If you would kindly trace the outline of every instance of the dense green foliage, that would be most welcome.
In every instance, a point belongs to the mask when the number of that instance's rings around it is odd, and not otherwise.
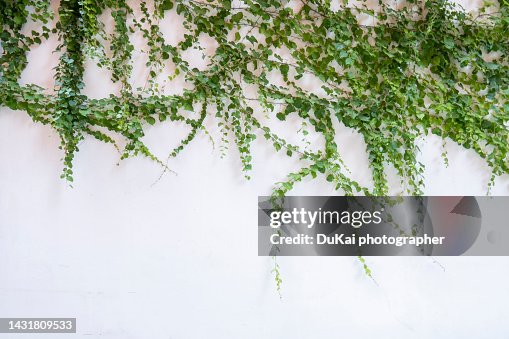
[[[474,150],[487,161],[495,176],[509,172],[508,148],[509,92],[509,1],[491,5],[494,11],[469,14],[444,0],[410,1],[395,8],[383,3],[369,7],[361,2],[356,6],[334,6],[331,0],[245,0],[241,2],[224,1],[164,0],[148,5],[144,2],[80,0],[60,0],[56,26],[47,0],[23,1],[5,0],[0,3],[1,40],[3,52],[0,61],[0,105],[27,112],[34,121],[51,125],[60,135],[62,148],[65,152],[63,178],[73,181],[72,163],[80,142],[87,134],[107,143],[116,144],[110,133],[120,134],[128,141],[122,151],[122,158],[141,154],[167,166],[152,154],[142,141],[145,127],[164,120],[178,121],[189,125],[190,133],[175,150],[169,150],[168,158],[175,157],[200,133],[204,133],[204,118],[216,119],[225,143],[232,136],[240,153],[243,168],[248,178],[252,160],[250,146],[255,138],[264,137],[275,151],[301,159],[303,167],[275,187],[274,194],[283,197],[298,181],[323,174],[343,194],[387,194],[388,188],[384,166],[391,164],[397,169],[407,194],[422,194],[423,166],[417,161],[416,138],[431,133]],[[60,59],[57,69],[54,95],[35,85],[20,86],[18,80],[27,63],[26,55],[31,46],[39,44],[52,34],[58,34]],[[335,119],[365,137],[375,187],[370,190],[352,180],[344,166],[335,139]],[[266,126],[252,108],[255,101],[261,105],[266,116],[285,121],[289,116],[297,115],[302,119],[304,134],[309,127],[324,136],[325,146],[319,151],[289,143]],[[99,66],[110,70],[112,80],[121,85],[120,94],[102,99],[91,99],[82,94],[84,61],[91,57]],[[134,49],[129,36],[140,31],[146,41],[150,76],[145,87],[134,89],[129,80],[132,72],[131,57]],[[218,46],[205,69],[192,68],[182,54],[187,50],[200,47],[200,36],[214,38]],[[178,44],[167,44],[160,31],[159,21],[174,10],[182,19],[187,32]],[[175,71],[168,81],[182,75],[189,86],[180,95],[162,95],[156,78],[166,66]],[[106,13],[114,19],[114,32],[107,33],[99,16]],[[322,87],[311,92],[302,82],[306,77],[320,80]],[[39,31],[25,32],[22,27],[29,21],[41,22]]]

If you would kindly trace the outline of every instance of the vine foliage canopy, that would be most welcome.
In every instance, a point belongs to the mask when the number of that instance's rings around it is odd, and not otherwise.
[[[508,144],[509,95],[509,2],[488,3],[474,14],[446,0],[367,3],[325,0],[157,0],[153,2],[135,1],[61,0],[57,8],[47,0],[2,0],[0,4],[1,47],[0,68],[0,105],[27,112],[34,121],[51,126],[59,134],[64,155],[62,178],[73,180],[73,159],[82,140],[88,135],[119,148],[122,158],[139,155],[147,156],[166,168],[168,162],[157,158],[142,141],[146,127],[167,120],[189,125],[189,133],[174,150],[169,150],[168,160],[176,156],[201,133],[206,133],[204,119],[214,119],[222,136],[222,150],[232,138],[241,156],[243,170],[248,178],[252,161],[251,145],[255,138],[264,138],[273,150],[300,160],[302,168],[275,185],[274,195],[283,196],[304,178],[322,175],[343,194],[388,194],[388,185],[384,168],[390,163],[397,170],[406,193],[420,195],[423,188],[423,166],[418,160],[416,138],[431,133],[473,150],[487,162],[493,173],[489,187],[496,176],[509,172]],[[355,130],[364,138],[373,178],[373,188],[364,187],[351,178],[335,139],[338,123]],[[55,88],[19,84],[19,79],[27,64],[27,51],[57,34],[59,62],[55,72]],[[84,63],[88,60],[94,60],[99,67],[109,70],[113,82],[119,84],[120,92],[101,99],[92,99],[83,94]],[[268,119],[285,120],[299,116],[303,138],[311,130],[322,135],[325,141],[321,149],[289,142],[269,128]],[[132,79],[133,34],[141,34],[145,42],[149,75],[144,88],[133,88]],[[204,51],[199,40],[205,36],[215,41],[218,49],[206,58],[207,67],[194,67],[184,56],[187,50]],[[160,21],[170,14],[181,19],[186,32],[177,43],[169,43],[161,32]],[[169,85],[178,78],[184,79],[186,86],[180,94],[165,94],[158,78],[164,69],[171,69],[171,75],[163,80]],[[321,84],[312,90],[305,84],[310,78]],[[104,20],[109,15],[114,27],[106,31]],[[29,21],[38,27],[30,32],[24,28]],[[116,135],[125,139],[125,146],[117,146]]]

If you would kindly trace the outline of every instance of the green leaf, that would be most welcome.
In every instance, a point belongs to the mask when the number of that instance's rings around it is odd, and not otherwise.
[[[287,64],[283,64],[280,66],[280,70],[282,74],[285,78],[286,79],[288,77],[289,67]]]
[[[170,10],[172,9],[174,5],[172,0],[164,0],[161,5],[160,9],[163,11]]]
[[[148,117],[145,118],[145,119],[150,125],[154,125],[156,121],[153,117],[148,116]]]
[[[232,15],[231,20],[232,23],[237,23],[241,21],[243,17],[243,12],[241,11],[237,12],[236,14]]]

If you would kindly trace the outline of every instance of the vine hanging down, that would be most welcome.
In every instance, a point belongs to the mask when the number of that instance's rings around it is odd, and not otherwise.
[[[406,1],[395,6],[383,1],[372,7],[362,2],[355,6],[340,1],[322,0],[246,0],[242,1],[190,0],[160,0],[153,3],[140,2],[84,0],[60,0],[57,24],[48,0],[0,1],[0,18],[2,55],[0,59],[0,105],[27,112],[34,121],[52,126],[59,135],[64,153],[62,178],[73,181],[73,159],[85,135],[116,145],[112,134],[120,135],[127,140],[121,158],[144,155],[166,166],[142,142],[145,127],[168,119],[189,125],[190,133],[177,148],[169,151],[169,159],[178,156],[204,129],[204,119],[208,116],[216,120],[225,142],[231,136],[239,150],[243,168],[248,178],[252,160],[250,145],[256,137],[263,137],[274,150],[301,159],[302,168],[275,186],[274,196],[283,196],[304,178],[322,175],[343,194],[387,194],[388,186],[384,168],[391,163],[400,175],[405,193],[420,195],[423,187],[423,166],[417,159],[416,138],[431,133],[471,149],[484,158],[492,170],[491,186],[495,177],[509,172],[508,145],[509,91],[509,2],[504,0],[471,14],[445,0]],[[335,138],[337,122],[360,133],[365,140],[374,182],[373,190],[363,187],[351,179],[343,164]],[[60,60],[56,72],[53,93],[34,85],[20,85],[18,81],[27,63],[27,51],[53,35],[58,35]],[[325,145],[320,151],[292,144],[271,130],[252,106],[257,101],[267,117],[284,121],[294,115],[324,137]],[[111,80],[121,86],[119,94],[92,100],[82,93],[84,64],[88,57],[111,72]],[[133,45],[130,36],[141,32],[147,46],[149,77],[145,88],[134,88],[131,82]],[[182,55],[189,49],[202,50],[201,35],[215,40],[217,48],[203,69],[194,68]],[[168,44],[160,30],[160,22],[169,13],[180,16],[186,33],[178,43]],[[157,77],[167,67],[173,70],[169,83],[179,76],[188,84],[181,94],[163,95]],[[321,84],[319,89],[311,91],[303,84],[306,78],[316,79]],[[105,32],[104,15],[112,16],[113,32]],[[39,23],[40,29],[29,32],[23,29],[28,21]]]

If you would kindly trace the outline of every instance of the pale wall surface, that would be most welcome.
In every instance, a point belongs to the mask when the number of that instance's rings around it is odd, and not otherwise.
[[[179,176],[168,174],[154,185],[161,168],[144,158],[129,159],[117,166],[118,155],[114,149],[89,138],[82,143],[75,164],[75,186],[71,189],[59,177],[61,167],[57,136],[50,128],[32,123],[25,113],[2,108],[0,112],[0,304],[0,317],[78,317],[78,337],[97,338],[312,338],[509,338],[509,288],[508,258],[437,258],[438,263],[429,258],[367,258],[377,283],[365,276],[359,263],[353,258],[279,258],[284,281],[282,301],[277,295],[271,274],[272,259],[257,256],[257,195],[268,195],[273,185],[299,164],[269,152],[263,141],[255,141],[253,178],[250,182],[243,179],[235,149],[223,160],[205,136],[201,136],[169,165]],[[426,165],[426,195],[485,195],[489,171],[484,162],[471,152],[449,143],[450,168],[446,168],[440,157],[440,141],[432,138],[423,142],[421,159]],[[53,39],[33,51],[22,81],[52,86],[50,69],[56,65],[58,56],[50,54],[56,43]],[[359,181],[369,185],[370,179],[362,138],[342,128],[337,140],[345,150],[344,157]],[[164,123],[148,129],[146,140],[155,153],[163,157],[184,136],[185,128]],[[116,90],[108,81],[108,74],[90,66],[87,70],[87,95],[99,97]],[[323,179],[301,184],[291,193],[297,195],[322,195],[335,194]],[[509,195],[509,177],[498,178],[493,194]],[[142,54],[135,59],[138,72],[134,82],[144,79]],[[165,27],[167,32],[175,32],[176,20],[169,20]]]

